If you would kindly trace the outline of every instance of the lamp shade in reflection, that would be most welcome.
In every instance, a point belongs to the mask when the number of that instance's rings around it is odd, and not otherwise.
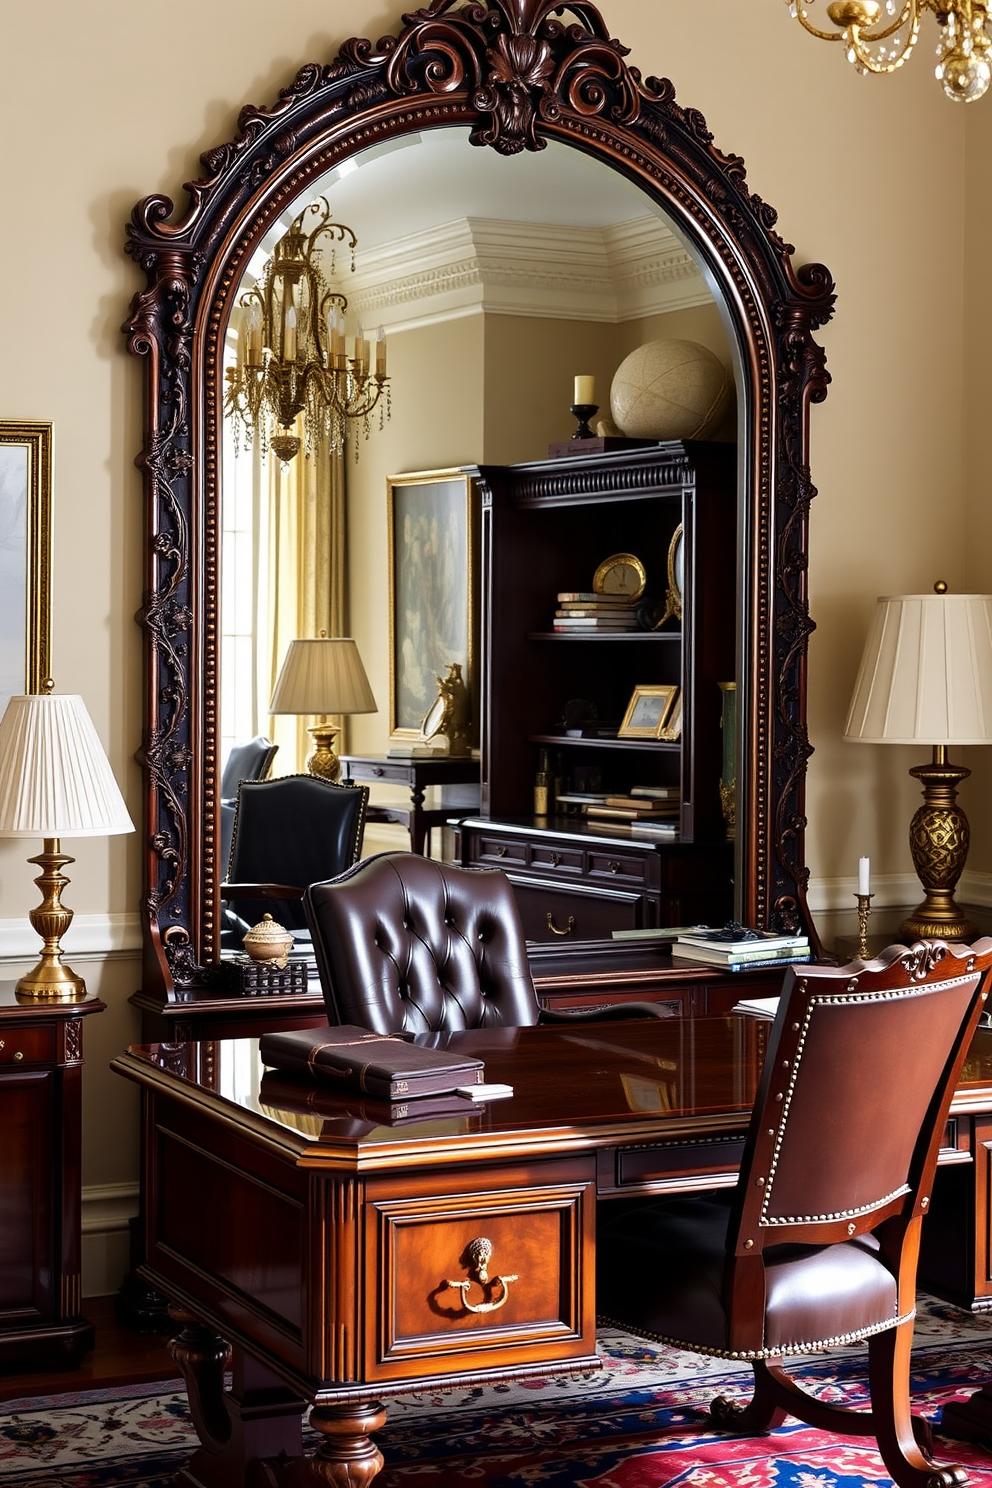
[[[932,762],[914,767],[909,773],[923,784],[923,803],[912,818],[909,837],[914,866],[926,892],[925,899],[900,926],[899,935],[908,942],[923,939],[972,941],[979,931],[956,904],[953,894],[966,862],[970,839],[968,820],[956,801],[956,787],[971,771],[947,760],[947,746],[992,744],[992,595],[948,595],[938,583],[935,593],[879,598],[864,651],[845,730],[845,739],[873,743],[932,745]]]
[[[992,742],[992,596],[933,593],[880,598],[866,644],[848,716],[844,737],[865,742],[948,744],[986,744]]]
[[[352,638],[323,637],[291,641],[276,682],[269,710],[271,714],[340,715],[377,712],[377,706],[355,642]],[[307,761],[308,773],[333,781],[340,776],[340,762],[333,748],[337,728],[329,723],[318,723],[308,729],[315,747]]]
[[[30,861],[42,869],[35,881],[44,896],[41,905],[29,913],[30,923],[45,943],[37,966],[16,983],[16,995],[20,1001],[78,1001],[86,997],[85,983],[63,962],[60,941],[72,922],[72,911],[61,904],[61,893],[70,880],[60,871],[74,860],[60,851],[60,837],[115,835],[135,830],[99,738],[80,696],[46,694],[11,697],[0,723],[0,837],[42,837],[45,849]]]
[[[376,712],[377,706],[354,639],[321,637],[313,639],[297,639],[291,642],[275,685],[269,710],[271,714],[347,714]]]

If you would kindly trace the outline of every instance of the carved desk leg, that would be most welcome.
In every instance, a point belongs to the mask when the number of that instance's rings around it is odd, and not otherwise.
[[[381,1429],[386,1419],[386,1412],[380,1402],[370,1401],[347,1405],[315,1407],[311,1412],[310,1425],[325,1437],[310,1462],[315,1482],[334,1488],[366,1488],[382,1468],[384,1458],[368,1433]]]
[[[173,1306],[171,1316],[187,1325],[168,1347],[186,1382],[192,1418],[202,1447],[176,1478],[177,1488],[244,1488],[250,1484],[280,1483],[282,1465],[304,1466],[301,1422],[306,1403],[262,1365],[237,1350],[233,1358],[233,1385],[229,1392],[224,1389],[224,1372],[232,1352],[226,1341],[184,1309]]]

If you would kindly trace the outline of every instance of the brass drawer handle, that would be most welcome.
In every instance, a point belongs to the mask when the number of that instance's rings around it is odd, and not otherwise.
[[[509,1284],[518,1280],[518,1276],[512,1274],[496,1276],[489,1280],[488,1266],[493,1250],[492,1242],[483,1236],[472,1240],[466,1249],[465,1256],[470,1274],[470,1279],[466,1281],[447,1280],[446,1286],[460,1292],[463,1309],[475,1314],[490,1313],[503,1307],[508,1299]],[[466,1296],[474,1280],[483,1290],[486,1300],[477,1305],[470,1304]],[[494,1300],[490,1298],[491,1290],[497,1287],[501,1288],[500,1295]]]
[[[19,1061],[23,1060],[24,1056],[22,1051],[19,1050],[14,1052],[13,1057],[14,1061]]]
[[[506,845],[499,845],[494,848],[494,855],[501,858],[506,856],[507,850]]]
[[[607,865],[609,873],[615,875],[620,872],[620,863],[615,860],[610,860]]]
[[[552,852],[550,856],[550,861],[552,866],[555,867],[559,866],[562,860],[561,854],[557,852]]]
[[[575,921],[573,916],[569,915],[566,927],[561,929],[554,923],[553,912],[549,910],[546,915],[546,922],[549,929],[553,934],[562,937],[567,936],[573,932],[575,927]]]

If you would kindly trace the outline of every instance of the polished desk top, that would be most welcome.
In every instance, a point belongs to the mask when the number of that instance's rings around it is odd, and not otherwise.
[[[514,1095],[479,1106],[455,1097],[452,1110],[418,1121],[416,1100],[406,1110],[330,1091],[327,1086],[262,1069],[255,1039],[136,1046],[114,1063],[118,1070],[144,1083],[163,1083],[195,1100],[236,1107],[238,1121],[270,1123],[296,1145],[304,1165],[342,1160],[375,1166],[391,1152],[409,1161],[411,1148],[445,1148],[468,1138],[475,1154],[490,1146],[500,1150],[537,1136],[545,1149],[567,1150],[656,1135],[660,1121],[670,1135],[741,1129],[748,1122],[769,1025],[751,1018],[703,1016],[603,1024],[476,1030],[446,1036],[452,1046],[484,1060],[486,1080],[513,1085]]]

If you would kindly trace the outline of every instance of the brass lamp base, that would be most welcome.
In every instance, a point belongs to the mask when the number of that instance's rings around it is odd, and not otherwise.
[[[956,786],[971,773],[967,768],[949,763],[946,758],[946,745],[934,746],[932,763],[910,769],[910,774],[923,783],[923,803],[914,815],[910,829],[910,846],[915,869],[926,893],[925,898],[899,928],[899,937],[907,941],[922,939],[971,942],[979,935],[978,928],[967,918],[954,901],[953,892],[964,868],[970,843],[970,828],[964,812],[956,803]]]
[[[60,940],[71,924],[73,912],[61,904],[60,895],[70,880],[59,870],[75,861],[72,857],[60,852],[58,839],[45,839],[44,852],[28,860],[43,870],[34,881],[43,894],[42,904],[29,913],[30,924],[44,941],[41,957],[36,967],[16,982],[15,995],[19,1002],[47,1001],[64,1003],[82,1001],[86,996],[85,982],[63,963]]]
[[[329,724],[319,724],[308,728],[314,747],[306,762],[309,773],[320,778],[334,782],[338,781],[341,771],[341,763],[334,751],[334,739],[339,731],[337,727]]]

